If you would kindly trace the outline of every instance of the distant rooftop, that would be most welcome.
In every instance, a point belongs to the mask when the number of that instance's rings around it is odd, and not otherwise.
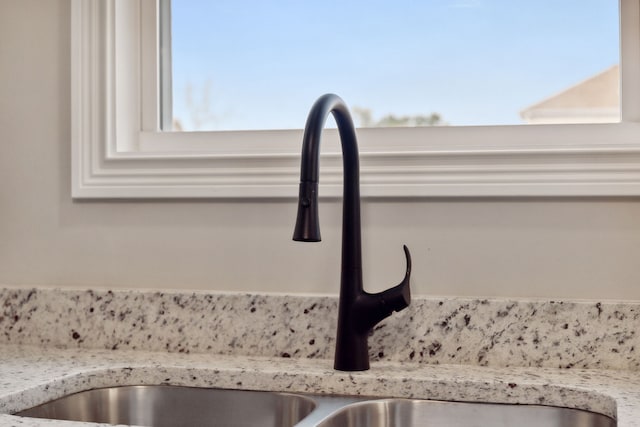
[[[606,70],[521,111],[520,116],[527,123],[535,124],[554,123],[602,123],[619,121],[620,115],[620,95],[619,66],[615,65]]]

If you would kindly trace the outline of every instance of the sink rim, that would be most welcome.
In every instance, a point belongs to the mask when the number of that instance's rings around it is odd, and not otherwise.
[[[273,396],[293,397],[297,400],[312,404],[312,408],[295,423],[296,427],[309,427],[314,426],[323,427],[330,427],[332,424],[326,424],[342,414],[358,408],[373,406],[383,404],[393,405],[412,404],[465,405],[473,405],[536,408],[546,408],[594,415],[613,421],[613,426],[617,426],[617,417],[585,409],[548,405],[533,403],[488,402],[427,399],[429,398],[364,396],[307,392],[298,392],[274,390],[260,390],[214,387],[208,387],[161,383],[159,384],[127,384],[92,388],[70,393],[12,413],[11,415],[29,417],[29,415],[23,415],[24,412],[46,406],[61,400],[69,399],[74,396],[113,390],[133,389],[137,390],[166,388],[171,389],[181,389],[256,394],[267,394]]]

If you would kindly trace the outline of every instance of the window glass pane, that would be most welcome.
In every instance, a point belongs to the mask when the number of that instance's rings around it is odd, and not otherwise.
[[[305,1],[301,0],[172,0],[170,7],[170,46],[172,83],[163,88],[171,94],[174,130],[234,130],[303,128],[308,110],[317,97],[329,91],[338,94],[348,103],[358,126],[469,125],[489,125],[539,123],[611,122],[619,120],[619,5],[614,0],[540,0],[536,1],[484,0]]]

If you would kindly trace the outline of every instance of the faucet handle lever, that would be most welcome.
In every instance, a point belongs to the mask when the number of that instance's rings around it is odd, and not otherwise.
[[[392,310],[397,312],[407,307],[411,303],[410,280],[412,265],[410,252],[407,246],[403,244],[403,247],[406,259],[406,269],[405,276],[401,283],[381,293],[381,295]]]
[[[368,331],[381,321],[392,314],[393,311],[398,312],[409,306],[411,299],[410,285],[411,265],[411,257],[408,248],[404,245],[404,250],[407,264],[405,276],[401,283],[384,291],[374,294],[364,293],[359,298],[355,306],[355,316],[357,320],[357,329],[360,333],[364,333]]]
[[[402,292],[404,293],[407,305],[409,305],[411,300],[410,287],[410,278],[412,266],[411,255],[409,250],[407,246],[403,244],[403,249],[405,253],[406,261],[406,270],[405,277],[400,285],[405,285],[406,291]]]

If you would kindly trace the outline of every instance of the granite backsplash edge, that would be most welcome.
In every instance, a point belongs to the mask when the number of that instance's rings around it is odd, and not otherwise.
[[[62,348],[134,350],[293,358],[329,359],[333,357],[338,299],[332,296],[133,290],[98,290],[0,287],[0,343]],[[371,359],[414,364],[452,364],[495,367],[529,367],[637,370],[640,366],[640,338],[636,332],[640,327],[640,302],[574,301],[415,297],[410,307],[378,324],[369,339]]]

